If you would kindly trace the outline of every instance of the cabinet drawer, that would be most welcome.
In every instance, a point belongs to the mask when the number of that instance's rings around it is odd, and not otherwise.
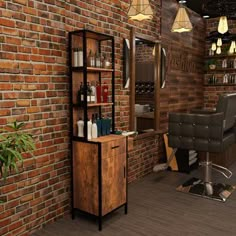
[[[108,142],[102,143],[102,159],[107,158],[110,156],[116,156],[121,154],[126,153],[126,140],[125,138],[121,138],[123,139],[113,140]]]

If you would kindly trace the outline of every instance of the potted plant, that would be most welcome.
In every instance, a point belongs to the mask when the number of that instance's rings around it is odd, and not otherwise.
[[[18,172],[18,165],[17,167],[18,162],[23,163],[23,158],[22,154],[34,150],[35,148],[34,139],[33,141],[32,135],[22,131],[22,128],[26,125],[23,123],[17,123],[16,121],[11,124],[6,125],[6,127],[1,130],[2,132],[0,135],[0,181],[2,178],[5,182],[11,171],[16,171],[17,174]]]
[[[207,62],[207,65],[209,69],[213,70],[216,69],[217,60],[213,58],[211,60],[210,58]]]

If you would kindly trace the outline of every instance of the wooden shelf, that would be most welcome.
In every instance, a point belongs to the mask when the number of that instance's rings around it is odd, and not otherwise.
[[[106,106],[110,106],[114,104],[112,103],[88,103],[87,106],[89,107],[93,107]],[[73,106],[78,107],[84,108],[83,107],[85,106],[77,104],[73,104]]]
[[[236,84],[226,83],[218,83],[214,84],[204,84],[204,86],[236,86]]]
[[[205,56],[206,59],[218,59],[232,57],[236,57],[236,54],[229,55],[223,54],[225,55],[219,55],[209,56]]]
[[[206,72],[210,74],[214,73],[223,72],[227,72],[225,71],[232,72],[236,73],[236,68],[217,68],[213,70],[208,69]]]
[[[105,68],[91,67],[87,67],[87,72],[111,72],[115,71],[113,69]],[[75,72],[82,72],[84,68],[82,67],[72,67],[72,71]]]

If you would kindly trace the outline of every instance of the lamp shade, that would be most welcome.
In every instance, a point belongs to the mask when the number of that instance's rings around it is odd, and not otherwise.
[[[217,47],[216,54],[221,54],[221,47]]]
[[[217,40],[217,46],[222,46],[222,40],[223,39],[219,38]]]
[[[218,32],[222,34],[226,33],[228,30],[228,26],[227,17],[225,16],[221,16],[219,21],[218,28]]]
[[[130,19],[135,20],[141,21],[144,20],[148,19],[152,19],[153,15],[153,11],[150,5],[149,0],[133,0],[131,3],[130,7],[128,11],[128,15]]]
[[[214,51],[218,48],[217,47],[216,43],[212,43],[211,50]]]
[[[181,32],[190,32],[192,29],[193,28],[187,13],[185,7],[184,8],[181,4],[180,6],[177,13],[176,17],[172,26],[171,32],[172,31],[173,32],[183,33]]]

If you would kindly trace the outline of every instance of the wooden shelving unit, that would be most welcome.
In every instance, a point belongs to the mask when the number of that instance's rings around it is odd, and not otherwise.
[[[127,214],[127,159],[126,136],[115,135],[115,50],[114,37],[87,30],[80,30],[69,33],[69,53],[70,85],[71,98],[70,102],[71,106],[71,136],[72,178],[72,217],[74,218],[77,212],[81,212],[98,217],[98,222],[99,230],[102,230],[102,220],[104,216],[117,209],[123,206]],[[111,122],[111,134],[92,139],[88,139],[87,131],[88,131],[87,119],[93,114],[97,113],[101,117],[109,111]],[[87,89],[90,82],[102,84],[104,74],[109,75],[110,81],[110,95],[108,98],[108,102],[90,103],[87,99],[88,94]],[[105,53],[110,54],[111,68],[91,67],[87,66],[88,51],[103,53],[103,49]],[[78,47],[83,48],[83,66],[77,67],[73,67],[72,50]],[[78,137],[78,131],[77,122],[81,117],[84,121],[84,137]],[[84,99],[82,105],[78,103],[78,92],[81,82],[84,86]],[[106,81],[108,80],[106,75]]]

